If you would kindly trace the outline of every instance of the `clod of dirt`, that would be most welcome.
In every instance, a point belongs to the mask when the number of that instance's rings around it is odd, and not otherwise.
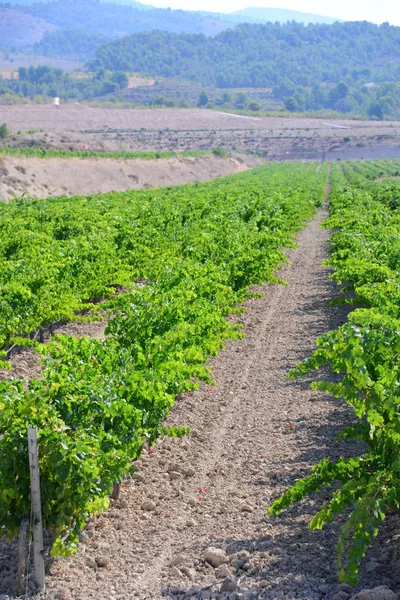
[[[229,578],[227,578],[222,585],[220,589],[221,592],[225,592],[229,591],[229,592],[237,590],[238,585],[235,579]]]
[[[156,508],[156,504],[153,500],[149,499],[147,499],[141,504],[141,508],[145,511],[149,511],[147,512],[154,511]]]
[[[226,553],[222,549],[216,548],[207,548],[203,554],[203,559],[212,566],[216,568],[227,562],[227,558]]]
[[[109,557],[103,555],[101,556],[97,556],[95,559],[96,565],[101,568],[103,568],[107,567],[110,561],[109,562]]]
[[[395,593],[385,586],[380,586],[373,589],[366,589],[352,596],[351,600],[396,600],[397,597]]]

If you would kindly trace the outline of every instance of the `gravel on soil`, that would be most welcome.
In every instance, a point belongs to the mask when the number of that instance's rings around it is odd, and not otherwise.
[[[288,281],[288,286],[268,284],[259,289],[265,296],[248,300],[246,313],[240,316],[247,337],[227,343],[226,349],[210,362],[216,385],[180,396],[169,420],[169,424],[188,424],[192,433],[183,440],[163,439],[139,460],[134,477],[123,485],[120,500],[112,502],[106,514],[91,521],[82,535],[78,554],[72,558],[55,560],[47,580],[47,591],[37,598],[49,600],[87,600],[92,598],[111,600],[154,600],[164,598],[230,599],[349,600],[355,591],[387,585],[395,594],[381,587],[381,596],[364,595],[363,599],[396,597],[400,589],[399,549],[400,528],[396,521],[389,522],[369,553],[362,571],[361,585],[354,591],[347,585],[338,583],[334,564],[338,523],[318,532],[310,532],[306,526],[320,498],[312,498],[276,517],[265,517],[268,506],[286,487],[309,472],[311,465],[324,457],[334,458],[354,450],[348,443],[334,441],[337,433],[352,417],[351,411],[339,401],[308,389],[308,381],[295,382],[286,380],[288,370],[312,352],[316,337],[340,324],[347,317],[343,307],[328,308],[328,303],[335,293],[334,284],[328,280],[329,270],[321,264],[327,254],[328,231],[318,228],[327,211],[322,210],[298,236],[298,248],[287,253],[291,261],[279,274]],[[12,563],[11,549],[4,543],[0,548],[0,565],[7,560]],[[0,593],[11,591],[0,578]]]

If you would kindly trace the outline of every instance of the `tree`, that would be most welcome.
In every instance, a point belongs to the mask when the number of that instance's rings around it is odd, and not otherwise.
[[[0,125],[0,139],[4,139],[7,138],[10,133],[6,123],[2,123],[4,124]]]
[[[299,106],[297,101],[295,97],[293,96],[292,96],[285,100],[284,105],[287,110],[291,112],[295,112],[299,110]]]
[[[199,97],[198,105],[199,107],[203,107],[207,105],[209,102],[209,97],[206,91],[203,90],[200,94]]]
[[[367,114],[371,117],[375,117],[381,120],[388,115],[395,109],[396,105],[396,101],[392,97],[388,96],[383,96],[370,104],[367,110]]]
[[[368,116],[377,118],[382,121],[384,115],[383,114],[382,105],[380,101],[373,101],[368,107],[367,112]]]
[[[236,94],[235,101],[235,106],[238,108],[246,108],[248,101],[248,99],[246,93],[242,92],[240,92]]]

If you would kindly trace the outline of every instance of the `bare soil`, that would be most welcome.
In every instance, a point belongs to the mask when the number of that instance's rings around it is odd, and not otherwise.
[[[19,157],[13,156],[0,159],[0,201],[7,201],[12,198],[24,194],[31,197],[42,198],[63,195],[67,196],[109,192],[184,184],[213,179],[253,168],[263,162],[260,158],[248,156],[223,158],[208,156],[146,160],[139,159],[129,160],[103,159],[79,159]]]
[[[98,108],[77,104],[69,104],[60,107],[31,105],[27,106],[0,106],[0,123],[5,121],[13,132],[35,130],[40,132],[30,135],[15,135],[7,142],[12,146],[34,146],[52,148],[79,148],[91,150],[206,150],[220,146],[232,150],[261,153],[272,160],[350,158],[400,157],[400,126],[399,122],[283,118],[267,117],[249,117],[204,109],[120,109]]]
[[[288,286],[268,284],[258,290],[264,293],[263,299],[249,299],[246,313],[240,316],[246,335],[244,339],[229,342],[223,352],[209,363],[217,384],[179,398],[168,423],[191,426],[191,434],[182,441],[163,439],[138,462],[134,478],[125,483],[120,501],[114,502],[104,516],[93,520],[84,532],[77,557],[56,560],[47,581],[46,600],[87,600],[92,597],[114,600],[177,598],[287,599],[318,600],[347,600],[352,593],[348,586],[338,584],[334,563],[338,523],[320,532],[310,532],[306,526],[321,498],[315,497],[292,508],[279,517],[266,517],[267,506],[291,483],[310,472],[311,465],[325,457],[335,458],[354,452],[355,446],[334,440],[338,431],[352,419],[352,413],[342,402],[308,389],[309,381],[295,382],[286,380],[288,370],[312,352],[316,337],[344,322],[346,314],[344,307],[328,308],[328,302],[335,294],[334,284],[328,280],[329,270],[321,264],[327,254],[328,232],[318,227],[327,212],[323,210],[298,236],[298,248],[287,253],[291,262],[279,274],[288,281]],[[362,570],[362,588],[385,584],[400,592],[398,563],[400,530],[397,522],[392,520],[372,548]],[[203,552],[210,546],[221,548],[228,562],[216,570],[203,559]],[[0,563],[13,564],[13,550],[4,544],[0,549]],[[0,592],[12,592],[13,572],[0,583]],[[228,575],[232,577],[231,592],[222,591]]]

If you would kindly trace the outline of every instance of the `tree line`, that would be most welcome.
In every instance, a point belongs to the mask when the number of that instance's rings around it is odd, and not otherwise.
[[[12,95],[30,98],[37,96],[50,97],[59,97],[65,100],[70,99],[84,99],[108,94],[116,92],[127,86],[128,78],[125,73],[117,71],[111,72],[101,68],[97,69],[93,74],[82,74],[80,78],[78,75],[45,65],[41,65],[37,67],[20,67],[16,79],[5,79],[0,76],[0,101],[2,95]]]

